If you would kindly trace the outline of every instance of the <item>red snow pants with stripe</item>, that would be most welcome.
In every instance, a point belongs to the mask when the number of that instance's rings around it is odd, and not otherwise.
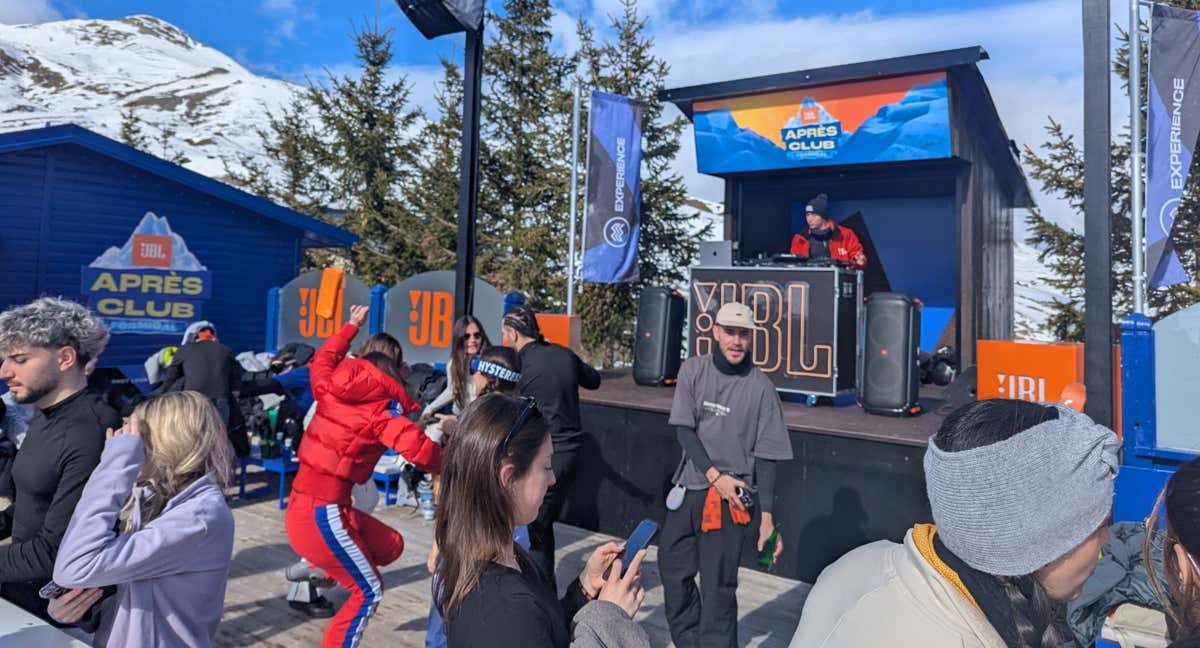
[[[378,567],[393,563],[403,552],[403,540],[399,532],[369,515],[352,508],[348,503],[331,502],[302,493],[293,492],[286,512],[286,528],[289,541],[295,551],[350,592],[350,597],[329,622],[322,643],[322,648],[357,648],[367,624],[382,598],[382,582]]]

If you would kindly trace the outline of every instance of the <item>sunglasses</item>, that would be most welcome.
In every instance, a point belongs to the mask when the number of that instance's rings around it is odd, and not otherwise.
[[[507,433],[498,448],[497,455],[497,459],[503,457],[509,444],[515,436],[532,417],[538,414],[537,404],[535,399],[531,397],[522,397],[523,405],[513,425]]]
[[[467,332],[463,334],[463,339],[482,339],[482,332]]]

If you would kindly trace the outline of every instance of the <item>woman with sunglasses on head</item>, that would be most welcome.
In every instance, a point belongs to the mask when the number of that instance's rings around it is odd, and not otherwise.
[[[489,347],[471,361],[471,378],[478,398],[491,393],[514,394],[521,377],[520,371],[521,367],[520,358],[514,350],[506,347]],[[447,644],[443,620],[435,604],[431,606],[425,644],[425,648],[444,648]],[[440,557],[436,539],[431,548],[427,562],[427,569],[431,575],[436,575]],[[522,548],[528,549],[529,542],[528,531],[524,525],[515,527],[513,538]],[[457,427],[457,421],[448,421],[444,423],[447,434],[452,435]]]
[[[102,603],[94,646],[139,647],[211,646],[219,625],[233,546],[234,520],[222,490],[232,482],[234,455],[218,411],[209,398],[193,390],[165,394],[139,404],[120,430],[109,429],[100,462],[84,488],[58,552],[54,570],[54,583],[84,594],[76,598],[63,596],[50,601],[50,613],[63,622],[74,622],[104,587],[116,586],[116,594]]]
[[[1143,565],[1154,565],[1155,541],[1161,542],[1164,584],[1154,569],[1147,570],[1150,583],[1168,616],[1171,637],[1174,641],[1169,648],[1200,648],[1200,558],[1200,491],[1200,459],[1194,459],[1179,468],[1170,478],[1146,521],[1147,534],[1143,554]],[[1165,529],[1161,527],[1160,510],[1165,509]]]
[[[422,418],[428,418],[452,402],[454,415],[461,413],[477,396],[477,387],[471,379],[471,367],[472,359],[491,346],[490,342],[480,320],[472,315],[465,315],[455,322],[452,332],[452,345],[451,356],[446,366],[448,379],[447,385],[443,392],[427,405],[423,411]]]
[[[513,541],[514,527],[534,521],[547,489],[554,481],[550,432],[534,401],[501,394],[490,394],[480,397],[463,415],[458,431],[448,444],[442,478],[444,516],[438,517],[435,537],[442,551],[439,590],[435,592],[437,608],[446,619],[449,648],[467,648],[499,646],[576,647],[642,647],[650,645],[645,632],[632,618],[645,598],[639,573],[644,551],[638,553],[622,575],[621,544],[604,544],[592,554],[579,578],[569,586],[562,600],[527,552]]]
[[[1066,406],[994,399],[969,403],[950,414],[930,441],[923,461],[934,524],[916,524],[901,544],[881,540],[851,551],[823,571],[807,597],[791,646],[798,648],[841,648],[876,646],[935,648],[1056,648],[1076,643],[1066,624],[1066,604],[1079,597],[1086,580],[1095,570],[1100,549],[1107,542],[1120,443],[1113,432]]]
[[[350,321],[318,350],[312,361],[312,388],[317,407],[298,451],[299,464],[286,514],[286,528],[290,544],[298,554],[350,592],[350,597],[327,625],[322,645],[327,648],[356,646],[383,595],[379,567],[394,562],[403,551],[403,537],[395,530],[366,513],[352,507],[351,488],[368,480],[385,449],[390,447],[422,469],[436,473],[441,460],[441,448],[404,416],[393,416],[389,410],[393,403],[400,403],[405,414],[416,410],[402,383],[402,355],[397,343],[388,355],[388,343],[377,349],[364,346],[362,358],[346,358],[351,342],[367,319],[368,307],[352,305]]]

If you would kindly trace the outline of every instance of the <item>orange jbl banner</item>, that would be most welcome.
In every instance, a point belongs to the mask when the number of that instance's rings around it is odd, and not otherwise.
[[[1011,398],[1040,402],[1057,401],[1067,385],[1074,382],[1082,383],[1084,379],[1084,345],[1075,343],[1058,343],[1054,344],[989,340],[979,340],[977,344],[978,376],[977,393],[979,399],[992,398]]]

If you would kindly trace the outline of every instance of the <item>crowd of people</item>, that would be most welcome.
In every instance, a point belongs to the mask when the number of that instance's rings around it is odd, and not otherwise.
[[[627,557],[618,542],[597,546],[566,590],[557,589],[553,526],[581,459],[579,389],[598,389],[602,376],[568,349],[544,340],[534,310],[522,305],[503,315],[500,346],[492,346],[479,319],[468,317],[456,322],[445,390],[420,404],[407,387],[402,345],[386,333],[374,334],[352,354],[350,346],[367,321],[367,307],[353,306],[348,323],[316,350],[293,346],[280,352],[273,376],[246,380],[210,322],[197,327],[165,367],[163,386],[124,417],[88,385],[88,373],[105,349],[109,332],[84,306],[46,297],[0,313],[0,378],[12,407],[32,408],[29,424],[0,447],[0,495],[11,493],[0,527],[0,596],[54,624],[90,635],[95,646],[209,646],[219,626],[233,546],[234,520],[226,495],[240,452],[236,429],[241,394],[285,393],[306,418],[285,522],[289,542],[305,566],[350,592],[325,627],[322,646],[357,646],[384,593],[380,569],[401,556],[405,539],[355,499],[388,448],[438,480],[427,647],[519,646],[643,648],[651,643],[637,616],[645,596],[642,551]],[[1080,595],[1108,539],[1120,444],[1116,434],[1067,406],[998,399],[973,402],[950,414],[929,442],[923,462],[933,522],[915,524],[900,543],[879,541],[851,551],[821,572],[797,618],[793,648],[871,646],[1070,646],[1078,643],[1066,623],[1066,605]],[[738,572],[747,543],[773,561],[784,552],[785,533],[775,519],[778,464],[794,458],[777,392],[751,359],[754,319],[748,307],[731,302],[714,315],[714,353],[687,359],[681,369],[669,418],[682,451],[657,542],[666,617],[674,644],[682,648],[738,646]],[[1168,615],[1175,648],[1200,645],[1200,463],[1197,459],[1175,472],[1146,521],[1145,565],[1163,564],[1147,575]]]

